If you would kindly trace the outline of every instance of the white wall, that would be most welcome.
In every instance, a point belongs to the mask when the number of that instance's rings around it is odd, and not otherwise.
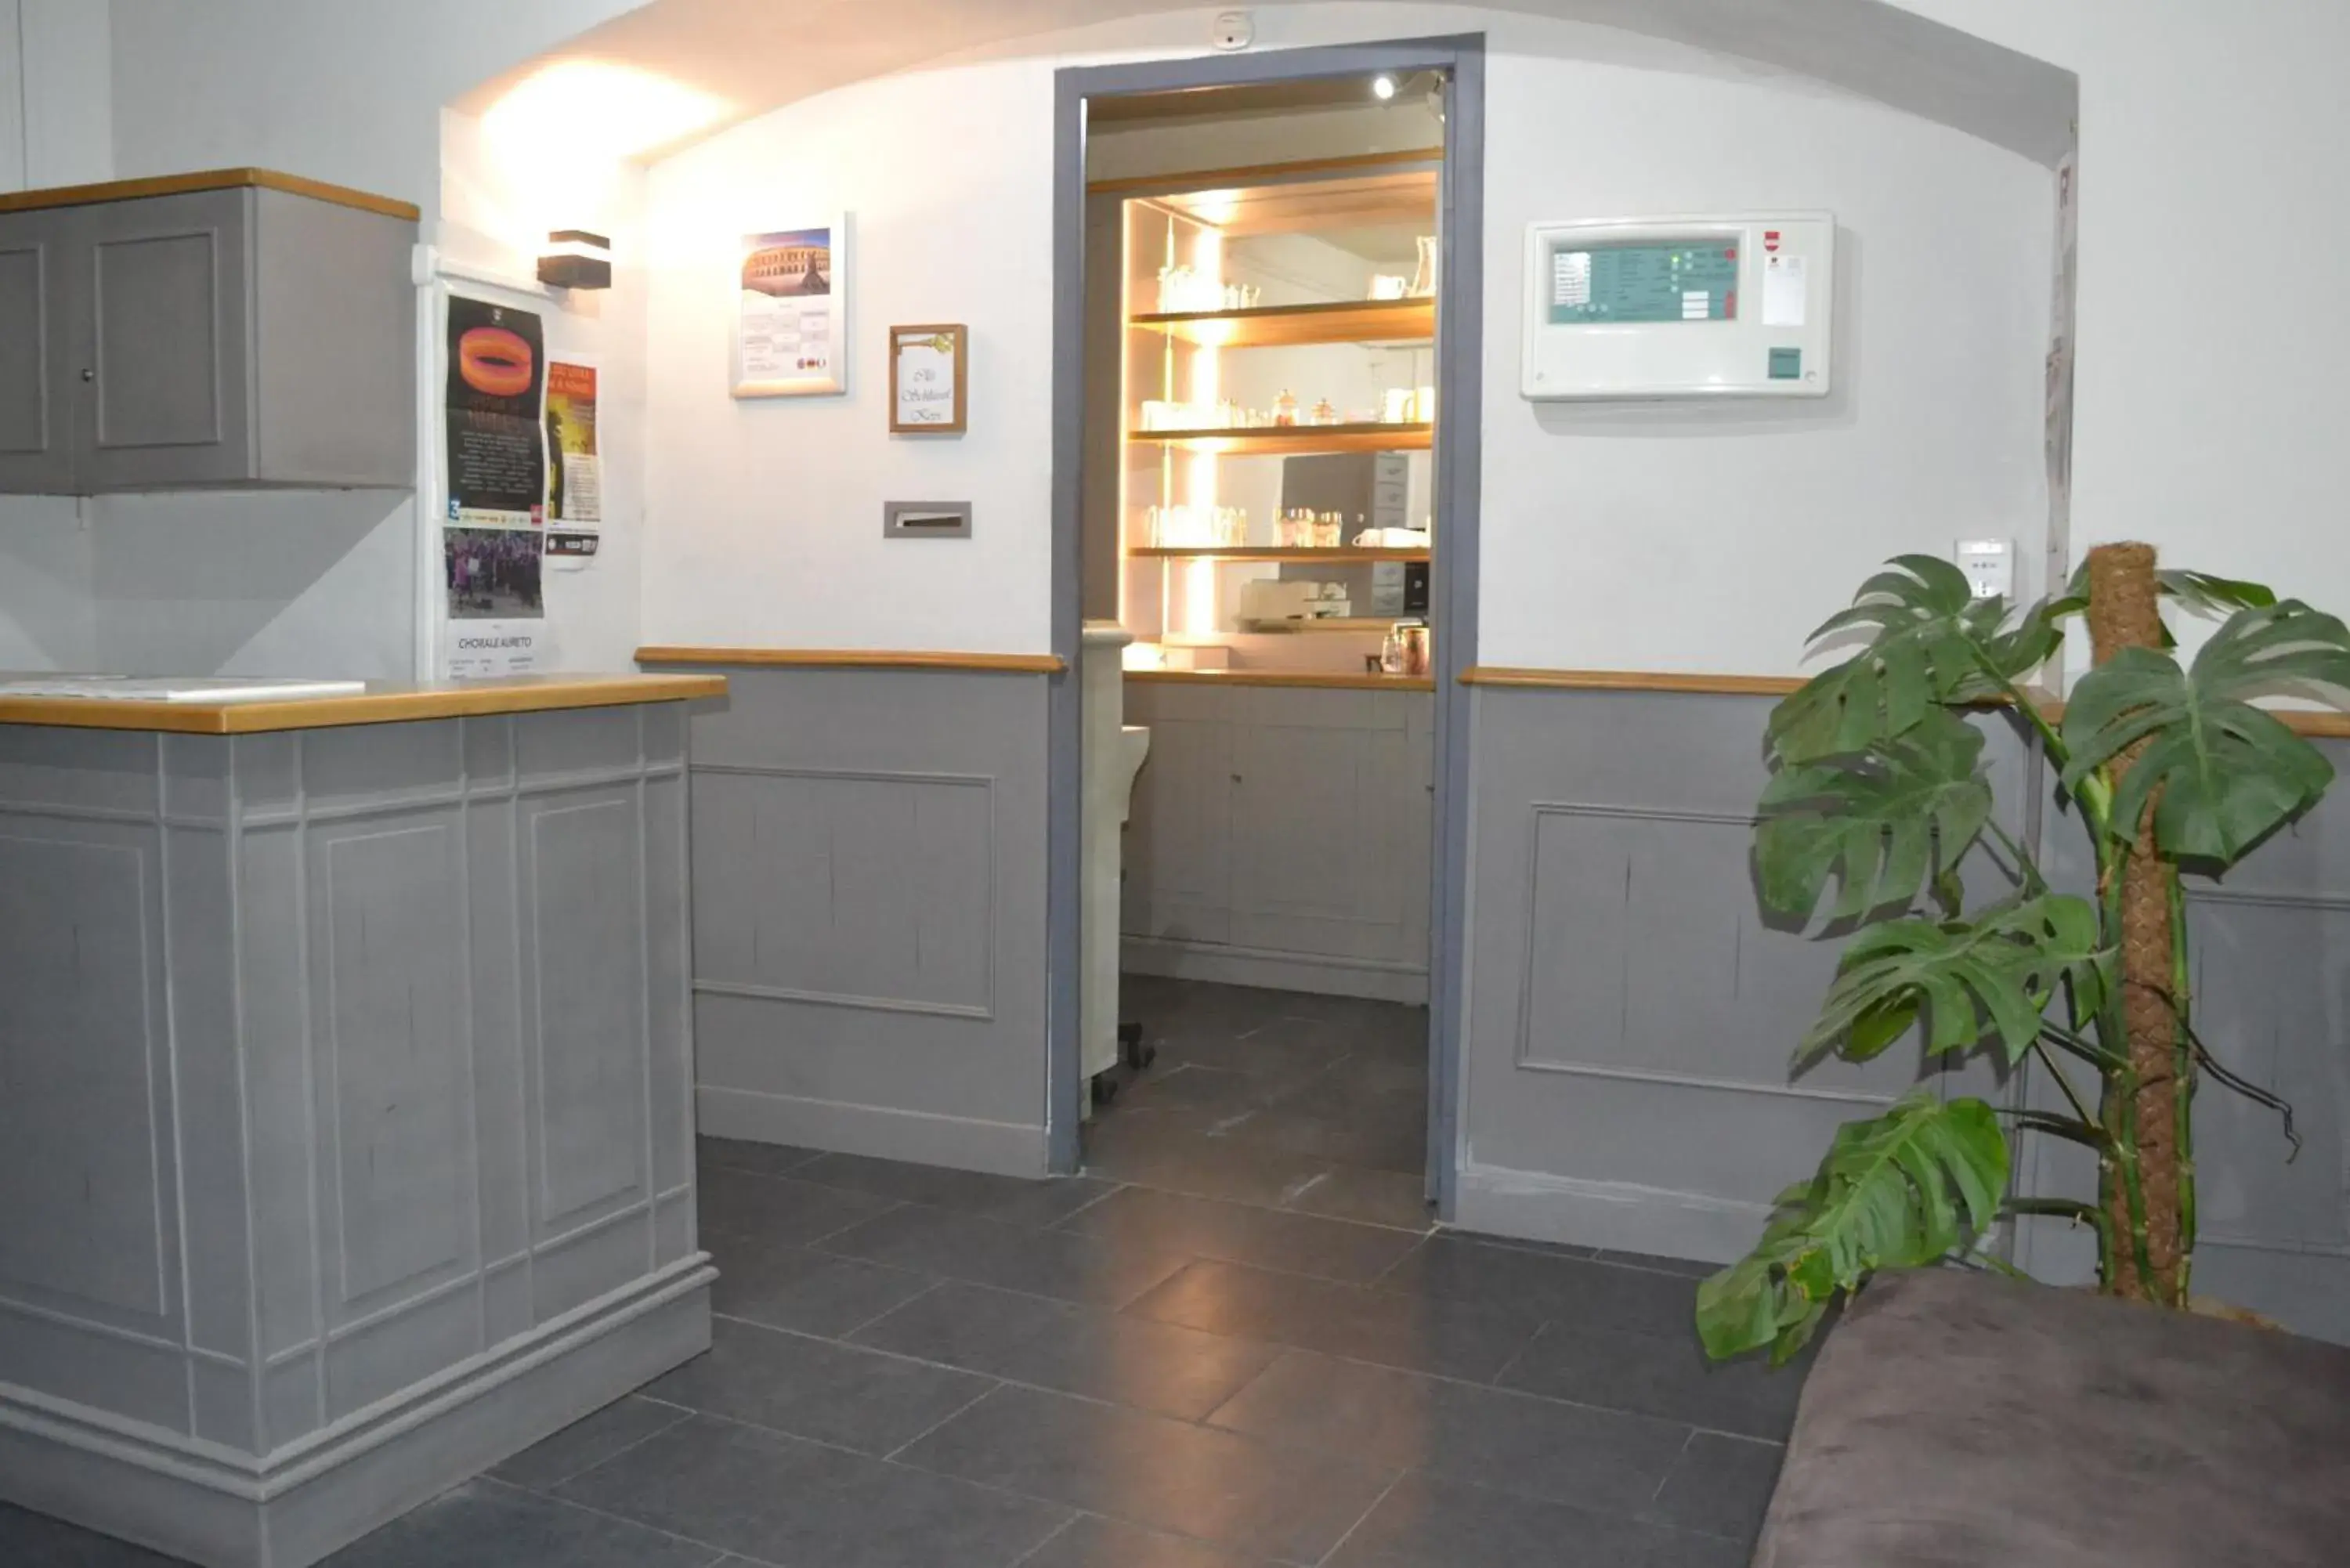
[[[109,83],[107,62],[108,0],[0,0],[0,191],[100,180],[110,176]],[[0,496],[0,668],[39,670],[90,667],[95,658],[90,518],[87,508],[68,498]]]
[[[480,83],[594,26],[638,7],[645,0],[113,0],[114,142],[122,176],[258,164],[409,200],[432,213],[437,206],[441,108]]]
[[[245,165],[272,167],[409,199],[426,209],[428,235],[441,201],[441,105],[472,86],[636,4],[638,0],[507,0],[494,6],[436,0],[375,5],[258,0],[0,0],[0,189]],[[416,669],[420,532],[411,497],[390,492],[269,492],[63,499],[0,497],[0,666],[406,678]],[[585,667],[622,668],[634,641],[636,580],[625,541],[608,562],[562,580],[550,594],[579,628],[562,656]],[[616,463],[616,503],[627,504],[641,466]],[[641,351],[641,307],[620,336],[626,359]],[[477,231],[461,225],[456,243],[484,259]],[[11,70],[21,5],[26,68]]]
[[[780,109],[655,167],[650,178],[650,458],[643,623],[649,642],[1033,651],[1048,646],[1052,267],[1050,251],[1053,61],[1033,58],[879,78]],[[838,207],[850,209],[849,389],[846,397],[733,400],[729,341],[741,234],[822,221]],[[959,438],[889,436],[884,333],[891,323],[957,322],[970,325],[970,433]],[[884,541],[883,499],[972,501],[971,541]]]
[[[1716,60],[1592,28],[1452,8],[1360,5],[1259,11],[1266,45],[1482,30],[1489,34],[1483,637],[1486,661],[1603,668],[1793,670],[1805,632],[1883,556],[1988,532],[2017,536],[2027,557],[2044,529],[2039,413],[2053,196],[2045,170],[1967,137],[1826,89],[1738,80]],[[1020,55],[861,83],[774,111],[653,171],[652,462],[644,625],[654,641],[1035,650],[1047,644],[1049,563],[1051,71],[1166,36],[1166,18],[1024,43]],[[1538,413],[1515,395],[1521,232],[1528,219],[1768,206],[1831,208],[1851,232],[1842,392],[1804,410]],[[837,205],[857,210],[852,383],[847,399],[735,403],[725,395],[734,237]],[[886,436],[881,329],[892,321],[967,320],[974,340],[972,434],[922,444]],[[881,498],[973,499],[979,536],[969,544],[884,544],[878,535]]]
[[[2350,57],[2350,6],[2334,0],[2243,0],[2236,5],[2147,5],[2138,0],[1900,0],[1908,8],[2077,71],[2081,80],[2082,204],[2073,540],[2076,554],[2102,539],[2145,538],[2174,564],[2264,580],[2338,611],[2350,606],[2350,542],[2334,453],[2350,421],[2350,310],[2263,294],[2268,275],[2245,265],[2260,245],[2289,232],[2300,254],[2338,257],[2350,244],[2350,214],[2334,197],[2344,185],[2339,150],[2350,144],[2350,97],[2340,88],[2340,63]]]

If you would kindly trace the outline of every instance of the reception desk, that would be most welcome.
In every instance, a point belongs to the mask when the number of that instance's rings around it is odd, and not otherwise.
[[[708,1347],[710,1266],[696,1240],[689,994],[684,703],[724,691],[719,677],[680,674],[390,687],[313,701],[203,704],[29,698],[0,700],[0,1498],[221,1568],[298,1568]]]

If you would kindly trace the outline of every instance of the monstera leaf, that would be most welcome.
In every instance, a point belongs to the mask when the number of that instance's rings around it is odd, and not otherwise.
[[[1914,901],[1922,885],[1953,868],[1981,833],[1993,803],[1990,784],[1977,769],[1984,740],[1970,725],[1945,710],[1936,709],[1898,738],[1877,742],[1869,750],[1806,764],[1786,764],[1773,777],[1762,798],[1755,854],[1760,891],[1766,907],[1807,919],[1817,909],[1830,876],[1839,877],[1841,892],[1831,916],[1842,919]]]
[[[1960,923],[1910,919],[1875,926],[1857,936],[1846,950],[1820,1015],[1795,1054],[1799,1069],[1832,1050],[1852,1061],[1872,1059],[1926,1015],[1928,1055],[1971,1048],[1981,1043],[1986,1023],[2012,1064],[2040,1034],[2043,1015],[2064,979],[2073,981],[2075,1011],[2091,1014],[2104,992],[2109,952],[2100,945],[2097,912],[2086,900],[2067,895],[2040,894]]]
[[[1908,554],[1864,584],[1852,607],[1822,623],[1812,640],[1862,628],[1876,628],[1866,646],[1844,663],[1823,672],[1779,704],[1770,721],[1769,742],[1781,762],[1801,763],[1866,750],[1873,742],[1902,736],[1938,707],[2000,695],[2005,683],[2043,662],[2061,642],[2054,605],[2037,605],[2011,628],[2003,597],[1972,598],[1966,576],[1948,561]]]
[[[1838,1293],[1855,1290],[1874,1270],[1929,1265],[1959,1249],[1992,1222],[2008,1183],[2011,1154],[1994,1109],[1978,1098],[1943,1102],[1923,1088],[1902,1098],[1879,1117],[1844,1124],[1814,1179],[1783,1193],[1762,1241],[1748,1257],[1701,1282],[1697,1293],[1697,1324],[1705,1349],[1717,1359],[1770,1345],[1774,1363],[1783,1363],[1807,1343]]]
[[[2149,742],[2115,794],[2109,816],[2111,833],[2132,839],[2150,801],[2155,801],[2154,833],[2162,854],[2229,866],[2266,835],[2315,801],[2333,778],[2333,768],[2318,752],[2272,715],[2251,706],[2249,698],[2296,684],[2350,689],[2350,630],[2337,618],[2289,600],[2243,608],[2230,618],[2183,672],[2171,656],[2149,649],[2126,649],[2081,679],[2067,705],[2063,734],[2070,757],[2062,780],[2070,789],[2142,738]]]

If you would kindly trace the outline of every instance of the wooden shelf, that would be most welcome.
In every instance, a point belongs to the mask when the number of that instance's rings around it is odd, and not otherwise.
[[[1399,612],[1396,616],[1382,618],[1332,618],[1295,620],[1239,622],[1239,630],[1242,634],[1283,636],[1302,634],[1370,633],[1383,634],[1392,630],[1399,621],[1425,618]]]
[[[1361,452],[1429,450],[1433,446],[1433,423],[1369,423],[1148,431],[1129,432],[1130,441],[1236,455]]]
[[[1159,194],[1146,199],[1232,237],[1371,226],[1417,224],[1434,234],[1437,221],[1438,171],[1432,167],[1400,171],[1321,178],[1298,178],[1277,183],[1268,177],[1275,171],[1232,171],[1243,178],[1220,188]]]
[[[1428,548],[1393,548],[1365,546],[1305,547],[1262,547],[1258,546],[1212,547],[1143,546],[1129,550],[1132,558],[1180,559],[1203,559],[1231,562],[1347,564],[1388,562],[1428,562],[1431,553]]]
[[[1133,317],[1130,326],[1159,331],[1202,347],[1243,348],[1382,341],[1433,339],[1435,326],[1434,298],[1409,298],[1400,300],[1358,301],[1266,307],[1215,313],[1155,313]]]

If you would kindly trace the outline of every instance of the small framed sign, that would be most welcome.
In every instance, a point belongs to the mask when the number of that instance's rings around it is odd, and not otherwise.
[[[897,326],[889,328],[889,430],[891,433],[962,433],[967,430],[967,327],[960,324]]]

